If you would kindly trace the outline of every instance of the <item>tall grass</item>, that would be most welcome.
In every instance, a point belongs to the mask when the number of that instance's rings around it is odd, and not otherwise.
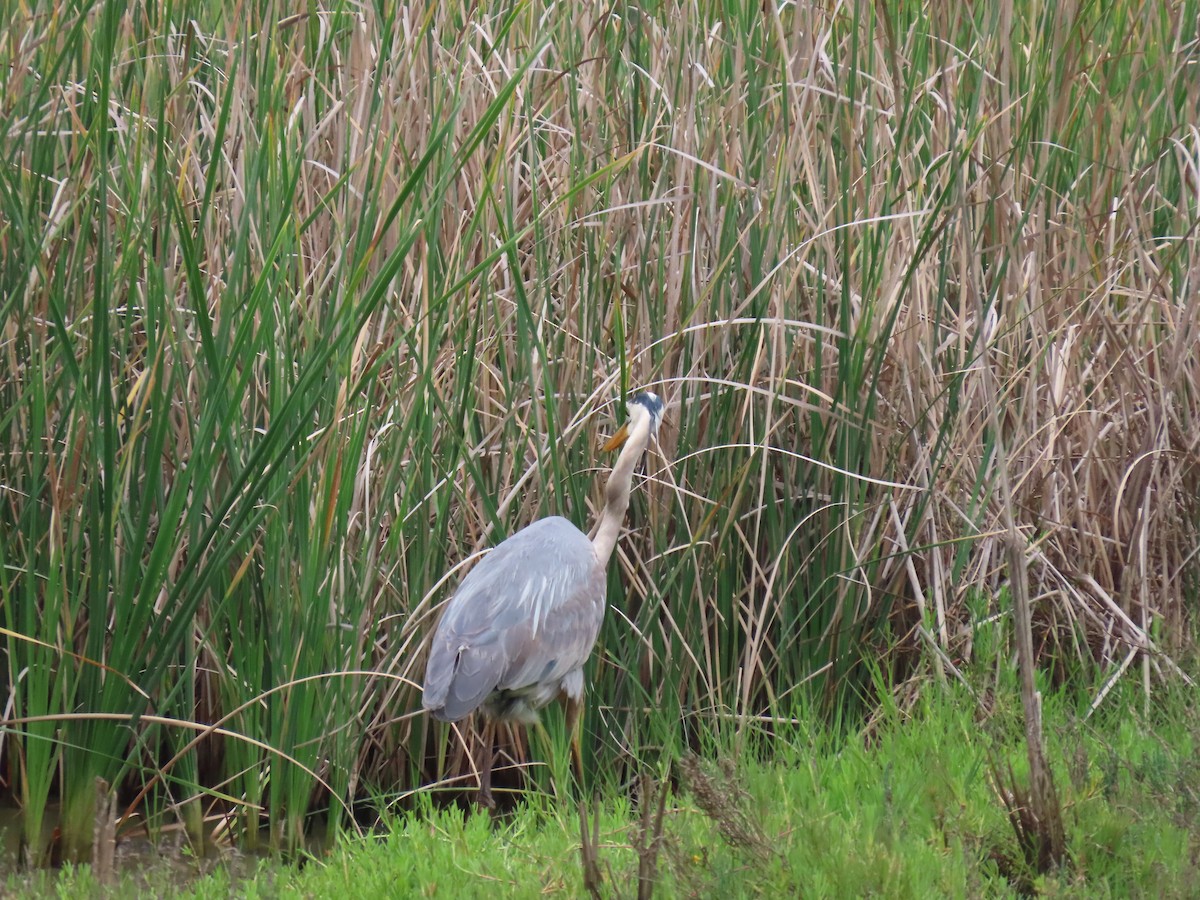
[[[467,781],[469,734],[433,732],[415,713],[424,636],[469,557],[535,517],[555,512],[586,524],[597,506],[598,437],[617,425],[622,391],[644,385],[667,396],[668,423],[646,469],[610,579],[608,614],[590,673],[592,767],[619,779],[629,757],[784,717],[801,700],[843,716],[868,693],[875,656],[949,676],[970,653],[977,625],[1007,612],[994,446],[1003,438],[1043,659],[1061,674],[1171,676],[1197,586],[1200,95],[1197,3],[770,6],[712,3],[315,7],[289,15],[270,2],[219,7],[185,0],[163,6],[99,3],[10,11],[2,53],[0,496],[0,574],[7,695],[3,750],[32,859],[45,855],[43,810],[60,795],[66,855],[87,854],[99,776],[153,829],[184,826],[194,839],[230,824],[248,841],[295,848],[318,813],[336,823],[364,789]]]

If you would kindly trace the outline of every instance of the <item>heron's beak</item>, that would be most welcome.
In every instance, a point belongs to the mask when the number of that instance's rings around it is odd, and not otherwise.
[[[619,448],[626,442],[629,432],[628,425],[626,423],[606,442],[603,448],[604,452],[610,452]]]

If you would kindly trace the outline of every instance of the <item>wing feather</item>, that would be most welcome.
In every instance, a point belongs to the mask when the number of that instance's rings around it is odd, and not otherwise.
[[[450,601],[432,639],[423,694],[423,706],[437,718],[456,722],[478,707],[494,692],[545,688],[544,695],[533,698],[536,707],[556,695],[563,679],[582,666],[590,654],[603,616],[605,585],[604,573],[587,537],[565,518],[552,517],[537,521],[501,543],[469,572]]]

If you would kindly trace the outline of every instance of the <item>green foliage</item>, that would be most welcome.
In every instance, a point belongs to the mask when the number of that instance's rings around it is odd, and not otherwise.
[[[626,390],[650,386],[670,403],[660,446],[649,456],[610,577],[608,614],[589,673],[588,768],[610,787],[691,747],[744,747],[754,731],[804,714],[846,730],[879,699],[880,673],[947,675],[976,649],[1000,670],[1002,641],[988,631],[1005,613],[990,410],[998,394],[1045,660],[1068,660],[1052,673],[1118,680],[1145,647],[1143,675],[1174,672],[1196,586],[1200,483],[1192,446],[1200,394],[1195,50],[1198,2],[1043,4],[447,4],[312,7],[282,18],[277,4],[95,2],[50,10],[16,4],[0,52],[0,620],[8,707],[0,736],[31,859],[87,859],[101,777],[155,834],[181,821],[198,847],[205,829],[293,852],[368,792],[469,786],[469,738],[416,717],[425,635],[466,560],[535,517],[558,512],[585,527],[596,511],[597,437],[615,427]],[[884,848],[852,880],[904,889],[873,821],[870,840]],[[46,804],[63,798],[62,848],[46,846]],[[547,792],[559,763],[525,773]]]
[[[1185,691],[1161,697],[1148,719],[1139,717],[1135,692],[1123,692],[1099,720],[1080,721],[1074,697],[1051,696],[1046,713],[1050,759],[1063,790],[1072,867],[1037,880],[1022,871],[1018,849],[988,776],[989,749],[1020,767],[1024,759],[1020,725],[980,718],[964,691],[923,696],[908,713],[891,712],[868,730],[833,739],[818,718],[805,719],[770,744],[775,758],[765,763],[747,757],[727,771],[709,767],[711,787],[745,797],[746,824],[722,823],[691,780],[668,800],[655,896],[768,896],[1015,897],[1021,884],[1049,896],[1191,896],[1200,840],[1194,829],[1200,774],[1194,759],[1200,738],[1200,712]],[[188,897],[319,897],[343,895],[348,884],[365,897],[581,895],[578,821],[563,807],[533,802],[502,821],[423,803],[413,812],[385,823],[379,835],[345,841],[299,868],[241,861],[199,879],[183,877],[179,866],[130,872],[119,885],[103,890],[85,868],[9,879],[5,895],[155,896],[165,892]],[[640,813],[625,800],[611,797],[600,803],[600,867],[614,896],[630,896],[637,872],[636,835]],[[730,840],[748,825],[760,838]]]

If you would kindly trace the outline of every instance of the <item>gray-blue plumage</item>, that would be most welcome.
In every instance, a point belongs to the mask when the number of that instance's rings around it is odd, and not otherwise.
[[[538,710],[562,693],[574,701],[583,698],[582,668],[590,654],[603,619],[605,602],[605,573],[589,538],[567,519],[556,516],[538,520],[504,540],[469,572],[450,601],[432,640],[422,704],[436,719],[458,721],[480,706],[491,718],[530,722],[536,720]]]

